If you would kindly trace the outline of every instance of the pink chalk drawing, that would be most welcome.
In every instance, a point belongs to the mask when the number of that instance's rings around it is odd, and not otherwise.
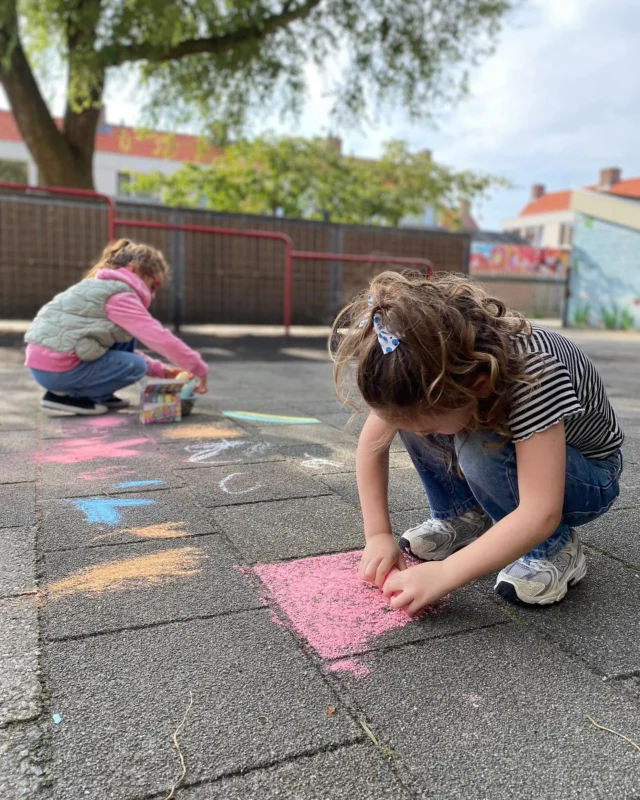
[[[101,430],[103,429],[119,427],[127,424],[127,418],[120,416],[106,416],[104,417],[100,417],[90,420],[89,424],[92,430]]]
[[[98,437],[89,439],[77,439],[65,440],[56,445],[56,452],[39,454],[36,458],[39,462],[72,463],[96,460],[100,459],[133,457],[141,455],[135,447],[149,442],[148,438],[139,438],[117,441],[112,441],[104,437]]]
[[[376,587],[363,582],[357,570],[362,551],[357,551],[301,559],[296,561],[256,565],[251,570],[262,582],[268,591],[272,600],[282,609],[296,634],[304,638],[323,659],[335,661],[330,670],[347,671],[358,677],[365,677],[369,669],[352,657],[370,650],[371,642],[387,631],[402,628],[413,620],[405,612],[391,609],[386,598]]]

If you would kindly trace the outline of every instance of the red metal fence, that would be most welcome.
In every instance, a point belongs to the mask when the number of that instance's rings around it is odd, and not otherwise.
[[[24,199],[33,198],[60,197],[70,201],[75,198],[90,203],[97,203],[106,207],[106,229],[108,238],[113,240],[124,233],[123,229],[143,229],[156,231],[159,236],[162,231],[198,234],[217,237],[233,237],[237,239],[269,241],[282,244],[282,321],[287,335],[293,321],[294,307],[294,262],[332,262],[332,268],[339,264],[372,265],[381,264],[411,266],[426,270],[427,274],[433,273],[430,259],[420,257],[379,254],[363,254],[295,249],[291,236],[284,232],[225,226],[188,224],[168,221],[154,221],[117,215],[114,200],[106,195],[86,190],[51,187],[37,187],[0,182],[0,189],[12,195],[22,195]],[[163,297],[158,304],[164,315],[178,326],[183,322],[182,311],[184,304],[184,275],[177,274],[171,298]],[[7,284],[8,291],[17,291],[25,273],[16,266]],[[250,284],[259,306],[261,292],[260,279],[263,271],[255,269],[257,282]],[[49,230],[53,250],[59,250],[65,233],[57,233],[53,241],[53,231]],[[47,228],[56,228],[57,218],[55,214],[46,217]],[[7,223],[7,229],[24,226],[25,213],[13,224]],[[319,286],[317,279],[312,279],[307,290],[317,294]],[[361,270],[354,278],[355,288],[361,288],[363,284]],[[355,229],[356,240],[364,242],[365,229]],[[146,217],[169,210],[161,208],[147,210]],[[12,231],[15,241],[14,247],[18,247],[21,234]],[[27,233],[27,237],[38,235],[35,223],[34,228]],[[253,257],[259,261],[264,252],[262,247]],[[302,272],[297,277],[310,274],[301,264]],[[38,260],[28,259],[40,271]],[[223,278],[229,281],[233,276],[228,271]],[[291,221],[281,220],[282,226],[290,225]],[[176,273],[180,273],[180,265],[174,263]],[[243,290],[236,286],[236,294],[242,295]],[[438,234],[441,238],[449,236],[449,240],[455,238],[446,234]],[[158,242],[161,248],[165,249],[167,242]],[[0,252],[0,268],[4,269],[2,256]],[[380,232],[374,231],[372,237],[380,237]],[[130,214],[138,216],[138,210],[134,209]],[[304,296],[302,309],[307,310]],[[47,282],[55,283],[53,275]],[[78,257],[74,256],[74,262],[78,262]],[[336,301],[339,306],[342,297]],[[345,229],[346,234],[353,229]],[[195,292],[191,286],[191,296]],[[78,237],[84,232],[79,230]],[[0,216],[0,227],[3,221]],[[96,224],[92,217],[92,225]]]

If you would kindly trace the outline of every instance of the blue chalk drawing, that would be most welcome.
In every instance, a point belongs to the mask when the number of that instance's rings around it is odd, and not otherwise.
[[[164,483],[163,481],[159,480],[141,480],[139,481],[129,481],[120,483],[115,486],[116,489],[122,489],[127,488],[149,486],[156,485],[160,485]]]
[[[73,504],[77,509],[85,514],[87,523],[102,523],[112,525],[116,525],[120,520],[121,515],[118,510],[119,508],[130,507],[135,507],[155,504],[155,500],[100,497],[92,497],[92,498],[65,500],[63,502]]]
[[[52,714],[52,719],[55,724],[59,724],[62,722],[62,718],[60,714],[56,713]]]

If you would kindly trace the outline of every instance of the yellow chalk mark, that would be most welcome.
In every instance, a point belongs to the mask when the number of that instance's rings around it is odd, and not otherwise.
[[[127,533],[141,538],[158,539],[168,539],[179,538],[189,534],[186,528],[186,522],[168,522],[157,524],[144,527],[124,529],[115,532],[116,534]]]
[[[49,599],[54,600],[77,594],[96,595],[109,590],[135,589],[197,574],[203,555],[199,549],[194,547],[184,547],[131,558],[127,558],[103,563],[79,570],[72,575],[48,585],[47,590]]]
[[[170,428],[164,431],[163,438],[175,440],[204,439],[235,438],[239,437],[243,435],[243,431],[239,428],[223,427],[216,425],[210,425],[200,424],[198,425]]]

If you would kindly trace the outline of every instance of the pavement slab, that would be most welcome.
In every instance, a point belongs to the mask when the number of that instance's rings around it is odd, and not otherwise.
[[[272,561],[347,550],[363,546],[364,539],[361,515],[350,505],[337,496],[329,495],[213,509],[212,517],[216,525],[235,545],[242,554],[245,562]]]
[[[225,437],[195,442],[168,443],[160,445],[161,450],[166,454],[175,470],[181,470],[196,469],[209,466],[223,466],[231,464],[251,464],[284,461],[284,456],[279,453],[275,445],[268,437],[258,438],[246,435],[230,438]]]
[[[588,525],[581,527],[579,533],[581,538],[584,543],[640,569],[640,509],[618,510],[614,505],[614,509]]]
[[[36,552],[35,529],[27,527],[25,528],[14,528],[0,529],[0,597],[36,592]]]
[[[137,410],[130,410],[93,417],[83,417],[62,413],[43,413],[40,419],[39,431],[42,440],[57,439],[73,439],[82,438],[88,435],[100,436],[108,433],[114,436],[129,435],[133,432],[142,432],[142,435],[146,435],[146,428],[138,423]],[[53,446],[47,442],[47,446]]]
[[[44,611],[47,637],[52,640],[197,617],[203,617],[260,607],[261,603],[239,571],[233,568],[238,559],[224,538],[217,534],[184,539],[167,539],[131,544],[48,553],[45,560]]]
[[[46,727],[42,720],[34,722],[16,723],[4,728],[0,728],[0,784],[3,800],[47,800],[51,797],[50,776],[48,771]]]
[[[320,475],[348,472],[355,473],[356,463],[356,442],[346,444],[319,444],[311,443],[279,446],[279,452],[295,463],[302,467],[311,474]],[[397,452],[390,452],[390,469],[407,468],[411,466],[408,454]]]
[[[313,444],[324,444],[354,448],[357,444],[357,437],[326,424],[318,423],[319,424],[281,425],[256,425],[252,430],[255,436],[264,437],[276,442],[277,446],[289,446],[308,443]]]
[[[216,529],[206,513],[194,502],[192,493],[187,489],[170,489],[116,497],[96,496],[96,503],[90,503],[91,498],[79,498],[75,500],[50,500],[42,503],[42,532],[43,548],[48,551],[84,547],[94,547],[153,539],[167,535],[186,536],[214,533]],[[116,522],[89,521],[108,513],[110,509],[118,517]],[[144,501],[139,505],[130,505],[132,500]]]
[[[36,465],[33,453],[26,451],[24,452],[11,452],[6,454],[0,455],[0,484],[34,482],[36,479]]]
[[[50,644],[48,648],[52,702],[64,720],[54,732],[52,744],[56,800],[69,800],[84,796],[117,800],[167,792],[181,767],[171,738],[185,712],[191,691],[194,701],[180,739],[188,767],[187,784],[270,765],[285,759],[364,739],[363,731],[346,713],[328,715],[328,709],[340,703],[286,631],[269,620],[269,611],[261,610],[206,620],[175,623],[158,628],[130,631]]]
[[[38,619],[37,598],[30,596],[0,599],[0,673],[0,726],[12,722],[31,719],[39,715],[41,687],[39,676],[39,664]]]
[[[24,431],[3,431],[0,437],[0,454],[19,453],[31,451],[35,450],[37,443],[37,434],[35,430],[28,430]]]
[[[639,763],[637,750],[620,738],[594,728],[585,715],[638,741],[640,734],[640,716],[635,699],[606,683],[526,626],[509,624],[370,654],[366,660],[372,675],[363,681],[345,674],[338,679],[365,715],[368,723],[383,745],[392,749],[396,767],[416,797],[458,800],[481,797],[502,800],[523,797],[545,800],[596,798],[618,798],[628,800],[638,796]]]
[[[250,798],[275,798],[283,800],[378,800],[385,798],[392,800],[409,800],[414,796],[406,791],[388,759],[381,755],[370,742],[343,747],[329,752],[303,757],[272,767],[234,776],[188,789],[181,793],[185,800],[246,800]]]
[[[389,508],[391,513],[420,509],[428,507],[428,503],[424,489],[414,468],[390,470],[389,483]],[[318,481],[320,481],[353,505],[359,508],[359,498],[355,475],[351,474],[337,474],[318,477]]]
[[[170,459],[158,452],[153,457],[145,458],[141,464],[134,463],[128,458],[96,460],[89,463],[83,462],[67,464],[53,463],[41,463],[40,468],[40,495],[43,500],[58,498],[86,497],[96,495],[115,495],[180,488],[186,484],[179,474],[174,473]]]
[[[331,495],[330,489],[314,479],[303,474],[301,470],[284,462],[272,464],[231,465],[224,467],[212,467],[189,471],[192,493],[201,504],[208,507],[244,504],[325,495]]]
[[[548,607],[530,607],[518,604],[517,612],[523,619],[550,634],[565,648],[579,656],[598,673],[608,676],[640,671],[640,637],[629,635],[629,620],[638,618],[640,607],[640,570],[631,569],[608,557],[590,553],[588,557],[588,575],[576,587],[571,587],[563,601]]]
[[[13,527],[29,527],[35,525],[35,482],[8,484],[0,485],[0,528]]]

